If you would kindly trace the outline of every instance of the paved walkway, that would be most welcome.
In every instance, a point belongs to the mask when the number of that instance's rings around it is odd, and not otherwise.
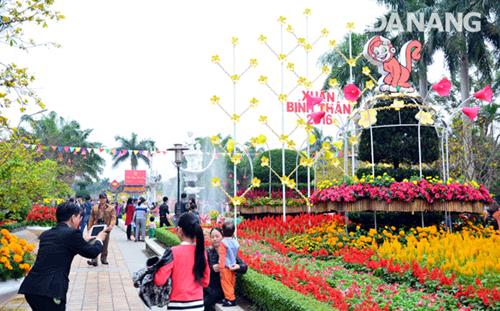
[[[137,243],[127,240],[123,231],[119,228],[115,228],[111,234],[111,238],[108,257],[109,265],[101,265],[94,267],[87,265],[87,259],[80,256],[76,256],[73,262],[70,276],[70,285],[68,293],[67,311],[77,311],[145,310],[145,307],[138,297],[137,291],[133,286],[131,279],[132,272],[142,268],[148,255],[144,254],[144,243],[139,242]],[[18,295],[6,304],[0,307],[0,310],[30,310],[22,295]]]

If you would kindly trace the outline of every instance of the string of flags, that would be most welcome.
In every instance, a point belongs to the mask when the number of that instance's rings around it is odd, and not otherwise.
[[[149,150],[133,150],[121,148],[116,148],[96,147],[96,148],[76,146],[45,145],[39,144],[24,144],[25,147],[40,153],[44,151],[51,151],[59,153],[76,154],[87,155],[92,153],[99,154],[103,152],[112,155],[124,155],[128,153],[132,153],[136,155],[140,154],[142,155],[151,157],[155,154],[161,154],[166,155],[168,150],[163,150],[157,149],[153,151]]]

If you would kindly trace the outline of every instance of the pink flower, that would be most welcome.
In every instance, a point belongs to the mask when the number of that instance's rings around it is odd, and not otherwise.
[[[476,106],[477,107],[466,107],[462,108],[462,112],[467,116],[468,116],[471,121],[474,121],[476,118],[478,114],[480,107]]]
[[[432,89],[437,92],[439,96],[449,96],[450,94],[451,86],[451,82],[446,78],[444,78],[440,81],[432,85]]]
[[[488,85],[481,90],[480,90],[474,93],[474,97],[477,99],[491,103],[493,94],[491,87]]]
[[[359,88],[354,84],[350,83],[345,86],[343,90],[344,92],[344,96],[347,100],[352,101],[357,101],[361,94],[361,92]]]

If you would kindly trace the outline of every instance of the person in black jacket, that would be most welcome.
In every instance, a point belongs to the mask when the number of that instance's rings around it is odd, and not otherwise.
[[[38,252],[34,266],[24,280],[19,290],[19,294],[24,294],[26,299],[33,311],[54,311],[65,310],[66,302],[66,296],[69,284],[68,277],[73,259],[76,254],[80,255],[87,258],[95,258],[100,254],[103,248],[103,241],[106,237],[108,232],[104,230],[99,233],[93,242],[86,241],[82,236],[82,232],[78,229],[82,218],[82,211],[78,206],[73,203],[68,202],[60,204],[57,208],[56,213],[57,225],[49,230],[41,234]]]
[[[165,196],[163,198],[163,203],[160,205],[159,210],[160,222],[159,226],[161,227],[166,226],[171,226],[171,225],[168,219],[169,212],[168,203],[168,198],[169,197]]]
[[[209,286],[204,289],[204,301],[205,311],[214,311],[214,305],[224,299],[224,295],[221,284],[220,275],[218,249],[223,237],[221,228],[215,227],[210,230],[210,238],[212,245],[207,250],[207,256],[210,269],[210,279]],[[236,259],[236,265],[231,269],[239,274],[243,274],[247,272],[248,267],[238,256]]]

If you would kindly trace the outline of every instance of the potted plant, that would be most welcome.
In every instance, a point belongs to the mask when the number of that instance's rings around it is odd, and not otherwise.
[[[17,294],[23,278],[30,269],[34,260],[33,250],[35,245],[27,243],[24,239],[19,239],[14,235],[10,233],[7,229],[2,229],[0,232],[0,304],[4,303]]]
[[[28,225],[27,229],[32,232],[38,236],[43,232],[47,230],[56,225],[56,208],[35,204],[34,204],[31,209],[27,216],[26,221]]]
[[[214,210],[210,210],[209,212],[209,216],[212,224],[216,224],[217,220],[218,217],[220,213],[218,211]]]

